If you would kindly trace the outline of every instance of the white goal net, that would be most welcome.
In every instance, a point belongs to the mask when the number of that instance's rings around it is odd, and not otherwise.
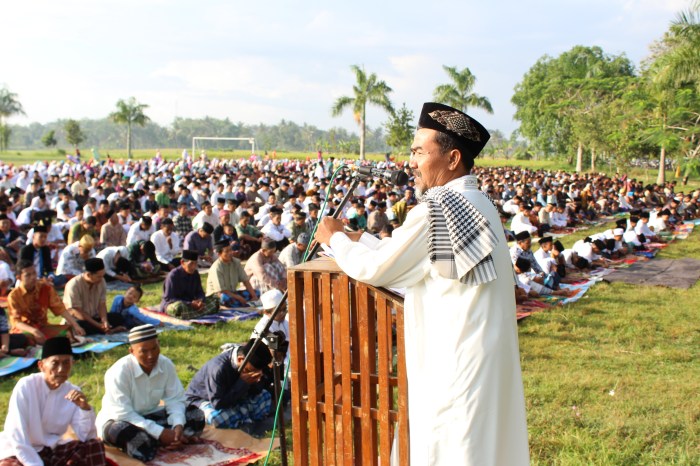
[[[226,151],[240,150],[248,143],[250,146],[251,155],[255,153],[255,138],[251,137],[238,138],[228,137],[192,137],[192,156],[197,157],[199,151],[205,150]],[[232,143],[232,141],[240,141],[236,143]]]

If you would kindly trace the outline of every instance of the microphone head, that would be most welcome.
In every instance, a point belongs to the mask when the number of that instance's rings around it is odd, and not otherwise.
[[[408,174],[404,171],[400,170],[396,170],[391,173],[390,180],[391,183],[398,186],[402,186],[407,184],[409,179]]]

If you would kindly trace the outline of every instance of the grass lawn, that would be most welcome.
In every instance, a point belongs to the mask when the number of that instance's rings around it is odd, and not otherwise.
[[[657,464],[700,465],[700,318],[697,304],[700,300],[700,285],[684,290],[602,283],[593,287],[583,299],[571,305],[534,314],[519,324],[520,343],[532,465],[618,465]],[[253,321],[196,328],[185,332],[167,332],[161,336],[162,352],[176,363],[183,386],[188,384],[197,368],[218,352],[220,344],[247,340],[254,325]],[[87,355],[76,362],[71,380],[82,387],[98,410],[104,390],[103,375],[107,368],[128,351],[125,345],[101,355]],[[687,240],[672,244],[658,256],[663,258],[700,257],[700,235],[696,232]],[[0,420],[5,419],[9,395],[15,383],[22,374],[0,379]],[[161,284],[147,285],[141,305],[155,305],[160,301]],[[567,247],[591,231],[570,235],[562,241]],[[278,455],[270,464],[279,464]],[[109,293],[108,304],[115,294]],[[535,168],[534,161],[526,164]]]

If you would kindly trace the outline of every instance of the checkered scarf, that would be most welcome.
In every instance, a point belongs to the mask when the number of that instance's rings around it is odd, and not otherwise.
[[[497,279],[496,269],[491,254],[498,241],[496,236],[490,227],[490,222],[463,195],[448,187],[440,186],[427,190],[422,199],[427,203],[430,218],[429,225],[429,254],[431,263],[443,278],[457,279],[468,286],[477,286]]]

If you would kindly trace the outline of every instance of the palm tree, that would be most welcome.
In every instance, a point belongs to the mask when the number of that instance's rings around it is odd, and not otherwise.
[[[686,83],[694,83],[696,88],[700,90],[700,48],[700,0],[695,0],[687,11],[680,12],[672,23],[669,31],[662,41],[664,49],[658,58],[658,72],[655,78],[655,82],[663,84],[669,84],[675,87],[679,87]]]
[[[434,92],[434,98],[437,102],[445,104],[460,110],[466,113],[469,107],[481,108],[489,113],[494,113],[489,99],[471,92],[477,79],[467,67],[460,71],[456,67],[442,66],[452,81],[450,84],[442,84],[437,86]]]
[[[149,107],[145,104],[139,104],[133,96],[126,101],[121,98],[117,103],[117,111],[110,114],[109,117],[112,121],[118,124],[127,124],[127,154],[129,159],[132,159],[131,148],[131,132],[132,124],[143,126],[150,121],[150,118],[144,114],[144,109]]]
[[[332,116],[337,117],[348,107],[352,106],[354,116],[360,127],[360,160],[365,160],[365,142],[366,124],[365,115],[367,102],[381,107],[391,114],[393,114],[393,107],[387,95],[393,90],[383,81],[379,81],[375,73],[371,73],[368,77],[363,68],[353,64],[350,69],[356,74],[356,83],[353,87],[354,97],[344,96],[338,98],[331,109]]]
[[[12,93],[8,89],[4,88],[0,90],[0,151],[5,151],[7,148],[11,132],[9,128],[6,124],[6,120],[13,115],[26,115],[16,93]]]

